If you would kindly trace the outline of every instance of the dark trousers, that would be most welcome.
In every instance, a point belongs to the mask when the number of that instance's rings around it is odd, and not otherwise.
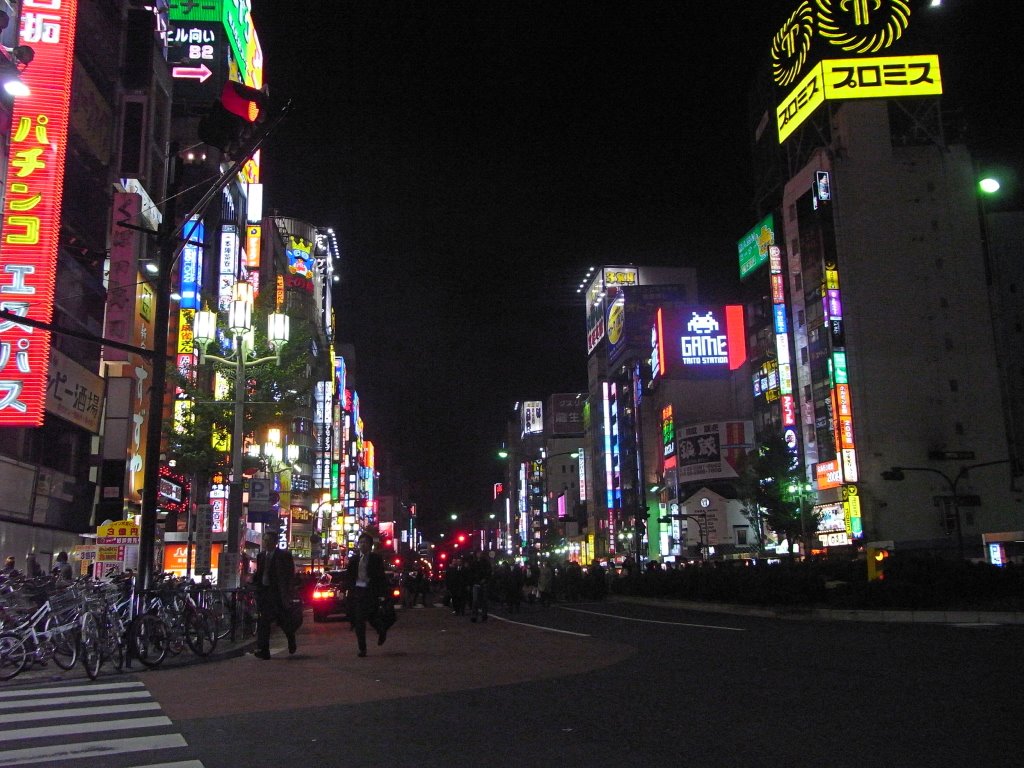
[[[473,584],[472,591],[471,616],[474,620],[480,615],[484,621],[488,618],[488,585],[484,583]]]
[[[290,632],[285,628],[288,620],[286,614],[285,607],[281,600],[279,592],[276,588],[269,588],[263,587],[257,593],[257,606],[259,610],[259,615],[257,625],[257,651],[264,651],[269,652],[269,641],[272,623],[276,622],[282,629],[290,642],[294,642],[294,632]]]
[[[377,597],[364,587],[353,587],[351,591],[352,598],[350,604],[351,621],[355,632],[359,651],[366,652],[366,626],[368,622],[379,634],[384,630],[379,617]]]

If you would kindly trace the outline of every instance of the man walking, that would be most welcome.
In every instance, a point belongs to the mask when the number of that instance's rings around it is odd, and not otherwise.
[[[277,622],[287,637],[289,655],[296,652],[295,630],[290,619],[290,608],[294,593],[295,571],[294,561],[290,551],[278,547],[278,532],[266,531],[263,535],[263,549],[257,559],[257,568],[252,582],[256,588],[259,617],[257,625],[257,649],[254,656],[266,660],[270,659],[269,641],[272,622]]]
[[[366,625],[368,621],[378,634],[378,645],[383,645],[387,636],[387,630],[381,620],[378,608],[379,602],[386,594],[386,580],[383,557],[378,553],[373,551],[373,537],[365,532],[358,538],[358,552],[350,558],[346,568],[347,582],[350,586],[349,599],[349,613],[357,639],[359,657],[366,657]]]

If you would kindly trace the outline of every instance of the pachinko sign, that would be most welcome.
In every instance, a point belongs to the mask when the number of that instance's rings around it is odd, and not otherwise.
[[[34,50],[33,64],[20,75],[33,94],[29,99],[16,98],[13,106],[0,247],[0,307],[16,315],[47,323],[51,322],[69,115],[77,0],[23,0],[20,41]],[[40,426],[44,418],[51,332],[0,319],[0,426]]]

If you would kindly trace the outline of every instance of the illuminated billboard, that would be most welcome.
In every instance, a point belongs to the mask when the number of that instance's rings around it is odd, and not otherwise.
[[[541,401],[524,401],[521,415],[522,419],[522,435],[533,434],[541,434],[543,431],[543,410]]]
[[[783,141],[826,100],[861,98],[892,98],[942,94],[938,57],[908,50],[905,35],[911,21],[911,8],[907,0],[801,0],[772,38],[770,53],[773,80],[777,87],[789,90],[777,109],[778,141]]]
[[[623,289],[628,286],[635,286],[639,284],[638,270],[634,267],[603,267],[588,288],[586,295],[587,348],[590,354],[605,336],[609,318],[614,322],[616,329],[616,343],[620,342],[619,333],[622,328],[622,308],[621,304],[616,308],[616,300],[623,296]]]
[[[769,247],[775,243],[774,222],[773,214],[769,214],[759,223],[739,240],[737,245],[739,260],[739,274],[741,281],[768,261],[769,255]]]
[[[659,346],[654,353],[660,367],[664,360],[663,373],[669,378],[708,377],[726,375],[738,369],[747,359],[743,308],[739,305],[661,308],[655,317],[655,325],[652,329],[652,341]]]
[[[64,177],[78,0],[24,0],[22,5],[20,41],[34,50],[33,63],[19,74],[32,93],[31,98],[18,98],[13,102],[0,249],[0,307],[13,314],[44,323],[51,322]],[[0,426],[40,426],[44,421],[51,332],[0,320]]]
[[[780,143],[784,140],[825,101],[832,100],[875,98],[891,98],[942,94],[942,87],[938,56],[933,55],[916,55],[858,59],[827,60],[817,64],[795,90],[789,94],[775,110]]]

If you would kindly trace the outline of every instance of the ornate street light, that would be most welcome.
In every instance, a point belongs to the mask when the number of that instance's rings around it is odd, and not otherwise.
[[[231,495],[229,504],[227,554],[219,580],[222,587],[231,588],[238,586],[242,503],[242,444],[244,433],[245,371],[247,366],[275,361],[280,365],[280,352],[289,339],[289,322],[287,316],[275,311],[268,318],[268,337],[275,354],[253,359],[253,338],[252,315],[254,299],[252,285],[244,280],[234,285],[228,311],[228,327],[234,340],[233,351],[229,357],[208,354],[205,349],[216,337],[217,313],[204,309],[196,312],[193,324],[193,336],[199,355],[200,366],[208,361],[235,370],[234,415],[231,450],[232,460]]]

